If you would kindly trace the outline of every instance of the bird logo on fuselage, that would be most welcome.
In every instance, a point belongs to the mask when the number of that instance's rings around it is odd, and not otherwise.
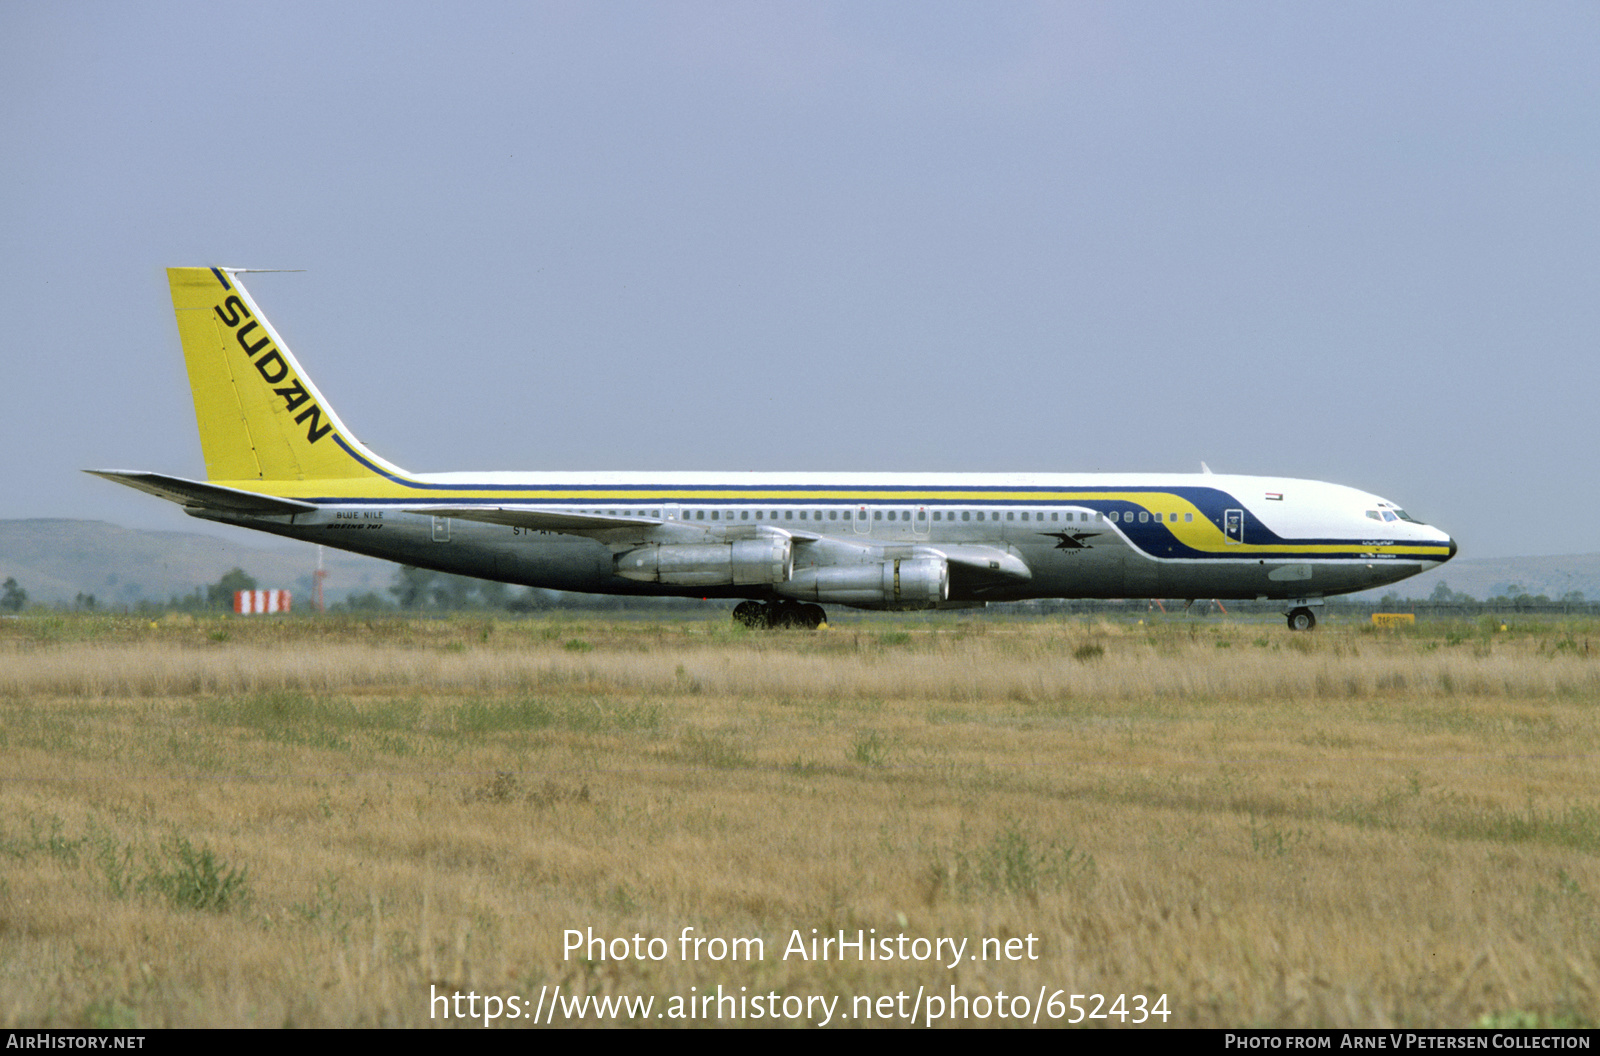
[[[1092,548],[1084,540],[1096,537],[1099,533],[1093,533],[1078,531],[1065,531],[1061,532],[1048,532],[1040,534],[1059,540],[1055,549],[1076,550]]]

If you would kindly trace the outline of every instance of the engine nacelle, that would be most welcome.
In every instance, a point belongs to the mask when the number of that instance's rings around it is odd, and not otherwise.
[[[652,544],[620,554],[613,560],[616,575],[636,581],[688,586],[755,585],[774,585],[783,583],[791,577],[793,561],[791,540],[787,537],[762,537],[722,543],[688,544]]]
[[[803,568],[795,572],[790,581],[779,586],[778,593],[792,597],[870,609],[922,609],[936,607],[949,597],[949,573],[947,560],[941,558],[898,558],[870,564]]]

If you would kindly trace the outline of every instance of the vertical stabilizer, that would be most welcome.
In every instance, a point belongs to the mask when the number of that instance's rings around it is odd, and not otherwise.
[[[353,439],[231,271],[219,268],[172,268],[167,271],[180,335],[188,370],[208,477],[215,481],[349,479],[403,471],[378,458]]]

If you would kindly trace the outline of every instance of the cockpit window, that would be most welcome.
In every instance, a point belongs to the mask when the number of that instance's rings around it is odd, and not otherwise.
[[[1385,505],[1381,510],[1369,509],[1365,511],[1365,517],[1379,521],[1392,522],[1397,520],[1420,525],[1426,523],[1420,521],[1408,514],[1405,510],[1395,507]]]

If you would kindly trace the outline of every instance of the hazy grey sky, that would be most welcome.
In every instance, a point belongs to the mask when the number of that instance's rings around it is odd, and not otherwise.
[[[204,475],[163,269],[178,264],[308,269],[249,278],[248,286],[351,429],[407,469],[663,469],[1148,471],[1212,469],[1326,479],[1378,492],[1456,534],[1465,557],[1599,551],[1596,334],[1600,334],[1600,3],[806,3],[92,3],[4,1],[0,8],[0,342],[8,382],[0,425],[0,517],[93,517],[136,527],[199,528],[172,506],[79,473],[94,466]]]

